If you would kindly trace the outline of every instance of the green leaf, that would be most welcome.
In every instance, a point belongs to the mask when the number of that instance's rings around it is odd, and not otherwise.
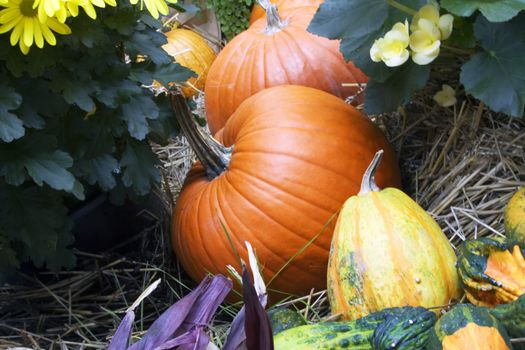
[[[523,116],[525,105],[525,12],[510,21],[505,23],[492,23],[480,16],[476,21],[474,28],[475,34],[484,51],[473,56],[461,69],[460,81],[464,86],[466,91],[484,102],[493,110],[517,117]]]
[[[477,43],[475,35],[474,36],[473,22],[470,18],[456,17],[454,20],[454,28],[452,32],[450,37],[446,40],[446,45],[454,47],[462,48],[467,49],[475,47]]]
[[[24,164],[29,176],[41,187],[45,182],[51,187],[57,190],[63,190],[71,192],[73,189],[75,180],[73,175],[66,169],[71,167],[73,163],[72,158],[66,153],[58,150],[51,153],[41,153],[36,157],[25,159]]]
[[[106,154],[95,158],[89,159],[84,159],[77,162],[76,167],[79,171],[79,175],[84,177],[90,185],[98,184],[104,191],[108,191],[115,187],[116,183],[114,175],[119,166],[118,162],[113,156]]]
[[[75,182],[75,178],[67,169],[71,167],[73,162],[72,158],[65,152],[58,150],[53,150],[56,146],[56,142],[54,138],[40,135],[32,135],[4,146],[0,151],[0,175],[4,175],[7,183],[18,186],[24,182],[26,178],[26,172],[33,180],[37,185],[41,186],[45,183],[57,190],[73,191]]]
[[[323,10],[324,14],[321,18],[325,23],[314,33],[328,37],[342,39],[340,49],[345,59],[350,60],[368,76],[378,82],[383,82],[387,79],[394,73],[396,69],[388,67],[383,62],[373,62],[370,57],[370,50],[375,40],[383,36],[397,22],[403,22],[410,16],[394,7],[388,5],[386,0],[379,1],[382,7],[386,7],[385,16],[381,15],[378,19],[370,17],[368,19],[373,24],[366,33],[355,30],[338,30],[343,26],[351,26],[355,23],[346,23],[344,14],[349,14],[362,18],[369,15],[361,12],[366,12],[366,6],[373,6],[370,2],[358,1],[347,1],[338,2],[338,6],[327,7]],[[424,1],[420,0],[405,0],[397,2],[412,9],[416,9],[424,5]],[[314,16],[312,23],[316,22],[321,14],[322,9]],[[342,6],[345,8],[338,8]]]
[[[22,102],[22,96],[16,92],[13,88],[7,85],[3,82],[0,82],[0,108],[7,110],[12,110],[18,108]]]
[[[189,69],[179,64],[179,63],[174,62],[169,64],[165,65],[158,66],[152,73],[152,77],[159,82],[165,86],[168,86],[170,82],[182,83],[185,82],[192,77],[197,77],[196,73]]]
[[[16,93],[14,89],[3,82],[0,82],[0,139],[6,142],[10,142],[25,135],[25,130],[23,126],[23,122],[15,115],[8,111],[18,108],[22,101],[22,97],[20,94]]]
[[[525,0],[448,0],[442,0],[441,3],[442,7],[454,14],[459,16],[468,17],[472,15],[478,8],[488,20],[492,22],[504,22],[516,16],[521,10],[525,9]]]
[[[358,37],[366,35],[381,28],[388,15],[388,5],[386,0],[369,0],[365,1],[359,0],[326,0],[321,5],[319,9],[309,25],[307,30],[312,33],[332,39],[339,39],[345,37]]]
[[[160,182],[160,174],[156,166],[159,162],[157,157],[146,142],[141,142],[131,139],[129,139],[122,157],[120,164],[123,169],[123,174],[122,179],[125,186],[134,188],[136,193],[140,195],[145,195],[150,191],[152,184]]]
[[[393,75],[383,82],[379,82],[374,80],[369,81],[365,93],[365,109],[367,113],[374,114],[389,112],[394,111],[400,106],[410,101],[413,93],[417,90],[425,86],[429,78],[430,70],[429,65],[421,66],[409,61],[398,68]]]
[[[150,134],[147,136],[153,141],[157,143],[162,145],[167,144],[169,139],[174,137],[178,135],[180,131],[178,123],[176,119],[173,115],[173,112],[170,105],[170,97],[163,94],[156,97],[156,102],[159,107],[159,116],[157,119],[150,121]]]
[[[128,123],[128,130],[131,136],[139,140],[143,140],[149,131],[147,119],[155,119],[158,117],[159,111],[158,107],[151,98],[143,95],[137,95],[128,103],[122,105],[122,118]]]
[[[59,193],[44,187],[30,186],[25,188],[8,186],[0,183],[0,202],[10,204],[0,206],[0,231],[13,242],[22,242],[24,247],[20,258],[27,260],[30,256],[38,268],[45,264],[56,269],[65,266],[71,266],[74,261],[74,257],[70,250],[65,248],[72,243],[71,228],[71,222],[67,216],[67,210]]]
[[[65,71],[55,75],[55,79],[51,83],[51,87],[55,92],[60,93],[67,102],[71,104],[76,104],[78,107],[87,112],[91,111],[95,108],[95,104],[91,96],[97,92],[97,86],[96,82],[92,80],[82,79],[78,76],[75,76]]]
[[[160,47],[167,42],[166,36],[151,29],[146,35],[144,32],[134,32],[126,46],[132,57],[139,55],[147,56],[149,58],[156,64],[166,64],[171,63],[171,57]]]
[[[25,135],[25,130],[23,126],[23,122],[15,115],[4,110],[3,111],[0,106],[0,139],[6,142],[10,142],[21,137]]]

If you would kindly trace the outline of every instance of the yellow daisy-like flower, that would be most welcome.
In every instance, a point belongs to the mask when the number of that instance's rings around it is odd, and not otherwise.
[[[141,4],[141,8],[142,10],[144,4],[151,15],[151,16],[158,20],[159,17],[159,13],[163,15],[167,15],[169,10],[167,4],[168,3],[164,0],[140,0]],[[130,0],[130,3],[133,5],[137,4],[139,0]],[[177,1],[175,0],[166,0],[170,3],[177,3]]]
[[[38,10],[38,17],[41,23],[44,23],[48,17],[56,17],[60,22],[64,23],[68,15],[65,1],[61,0],[35,0],[33,4],[33,8]]]
[[[8,0],[0,0],[0,6],[5,6],[8,2]]]
[[[72,33],[70,29],[66,24],[59,22],[55,17],[49,17],[42,23],[38,17],[38,10],[33,7],[35,0],[9,0],[6,8],[0,11],[0,35],[11,30],[10,42],[13,47],[18,44],[23,54],[28,54],[30,47],[34,44],[41,49],[44,45],[44,41],[51,45],[56,45],[56,38],[53,32],[64,35]]]
[[[69,12],[71,16],[76,17],[79,12],[78,7],[82,7],[87,15],[92,19],[96,19],[96,13],[95,6],[101,8],[105,8],[106,4],[114,7],[117,5],[115,0],[67,0],[67,7]]]

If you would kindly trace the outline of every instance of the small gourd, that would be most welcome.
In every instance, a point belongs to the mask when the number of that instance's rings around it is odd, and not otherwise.
[[[407,195],[398,189],[392,188],[379,189],[375,183],[374,176],[382,155],[382,150],[375,155],[364,176],[359,194],[349,198],[344,205],[338,218],[332,242],[328,268],[328,294],[332,314],[342,314],[345,319],[351,320],[388,307],[405,306],[414,306],[433,307],[447,304],[460,296],[459,280],[455,266],[456,258],[452,248],[443,232],[429,214]]]
[[[286,308],[276,308],[268,310],[268,315],[272,329],[272,333],[274,336],[283,331],[292,328],[300,326],[307,324],[306,323],[305,319],[296,311]]]
[[[513,350],[507,331],[496,318],[490,314],[486,308],[476,307],[469,304],[462,304],[454,307],[437,321],[431,334],[428,348],[435,350]]]
[[[519,246],[510,241],[503,238],[490,238],[484,237],[463,242],[458,249],[458,272],[468,300],[475,305],[492,307],[496,305],[513,301],[525,293],[525,261],[522,250]]]
[[[371,342],[374,350],[416,350],[425,349],[434,325],[437,320],[436,314],[422,307],[404,307],[398,312],[386,317],[385,321],[379,324],[374,331]]]
[[[511,338],[525,338],[525,295],[522,295],[519,299],[507,304],[501,304],[487,310],[505,327],[505,328]],[[515,349],[524,350],[525,348],[525,341],[514,345]]]
[[[519,191],[515,193],[508,203],[504,213],[505,228],[506,236],[510,239],[525,244],[525,187],[522,187]]]

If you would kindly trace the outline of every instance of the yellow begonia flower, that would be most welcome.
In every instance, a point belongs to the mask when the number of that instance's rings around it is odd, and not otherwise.
[[[443,41],[449,38],[451,34],[453,27],[453,23],[454,19],[452,15],[447,14],[440,16],[439,13],[439,7],[435,4],[427,4],[420,9],[414,16],[411,23],[410,28],[411,31],[414,32],[420,29],[421,18],[431,22],[433,24],[440,30],[440,40]]]
[[[455,91],[451,86],[444,84],[446,85],[442,85],[442,90],[438,91],[433,97],[433,98],[438,104],[439,105],[443,107],[448,107],[452,106],[456,104],[457,100],[455,96]]]
[[[70,29],[66,24],[59,22],[55,17],[49,17],[42,23],[38,17],[38,10],[33,7],[35,0],[9,0],[6,9],[0,10],[0,34],[11,31],[10,40],[11,45],[14,46],[18,44],[22,53],[27,54],[30,48],[33,44],[40,48],[44,46],[44,41],[51,45],[56,45],[56,38],[53,32],[64,35],[72,33]]]
[[[392,67],[399,66],[406,62],[410,55],[407,49],[409,45],[409,32],[408,23],[406,20],[404,24],[399,22],[395,24],[391,30],[385,34],[385,36],[375,41],[370,51],[371,59],[375,62],[383,61],[387,66]]]

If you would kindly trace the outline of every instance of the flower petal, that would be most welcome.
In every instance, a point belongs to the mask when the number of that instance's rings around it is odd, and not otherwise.
[[[385,39],[381,38],[376,40],[375,41],[370,50],[370,55],[371,59],[375,62],[380,62],[381,60],[381,52],[380,47],[382,43],[384,40]]]
[[[64,35],[66,35],[71,34],[71,30],[69,26],[64,23],[61,23],[57,20],[51,17],[47,23],[48,27],[59,34]]]
[[[57,45],[56,44],[56,38],[53,33],[49,28],[47,24],[42,24],[41,27],[42,33],[47,43],[53,46]]]
[[[409,51],[405,49],[403,51],[401,55],[398,55],[384,60],[385,64],[389,67],[396,67],[401,65],[407,61],[410,56]]]
[[[11,32],[10,39],[10,44],[13,46],[15,46],[19,41],[21,35],[23,31],[24,25],[23,21],[21,20],[20,20]]]
[[[437,57],[439,53],[439,48],[436,53],[426,54],[414,52],[412,54],[412,59],[416,64],[421,65],[426,65],[432,62]]]
[[[44,42],[44,41],[41,29],[41,25],[38,19],[39,18],[33,18],[34,35],[35,43],[39,48],[43,48]]]
[[[441,16],[439,20],[439,27],[441,34],[441,40],[445,40],[449,38],[452,32],[453,28],[454,17],[453,16],[449,14],[444,14],[446,15]]]
[[[439,8],[438,8],[433,4],[428,4],[424,6],[418,11],[420,18],[428,20],[437,25],[439,21]]]

